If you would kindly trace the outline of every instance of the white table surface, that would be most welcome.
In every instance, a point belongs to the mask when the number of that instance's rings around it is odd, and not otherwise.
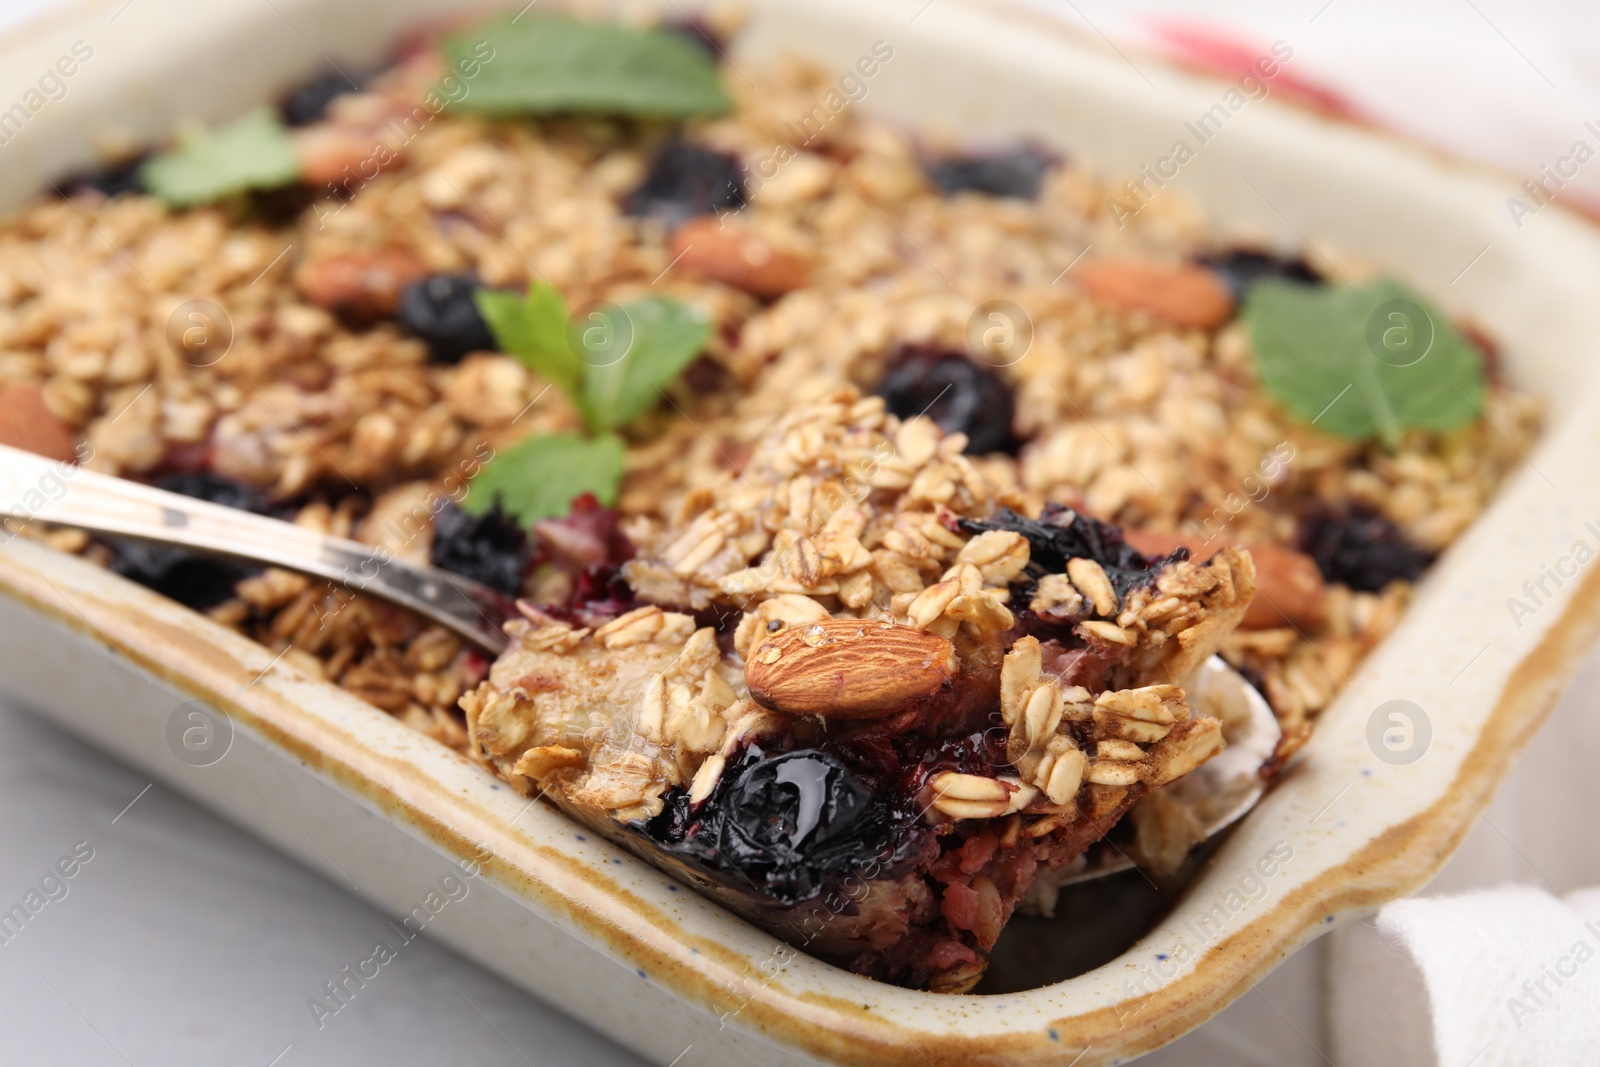
[[[327,980],[385,935],[388,917],[190,802],[0,700],[0,911],[19,901],[59,858],[84,841],[95,851],[68,889],[0,950],[0,1065],[282,1065],[443,1064],[609,1067],[644,1061],[425,937],[413,943],[342,1011],[319,1028],[306,1003]],[[1143,13],[1208,13],[1272,41],[1289,24],[1309,73],[1336,79],[1365,107],[1449,146],[1529,173],[1567,143],[1567,126],[1600,113],[1589,72],[1600,71],[1594,28],[1600,14],[1555,0],[1519,3],[1421,2],[1404,6],[1357,0],[1296,4],[1167,2],[1118,5],[1035,0],[1064,17],[1133,41],[1148,32]],[[1563,891],[1600,883],[1600,847],[1576,828],[1600,809],[1600,784],[1585,770],[1588,754],[1600,752],[1600,720],[1592,694],[1600,676],[1597,656],[1433,889],[1453,890],[1518,881]],[[1294,957],[1216,1020],[1142,1062],[1158,1067],[1331,1065],[1335,1047],[1322,1018],[1322,943]],[[0,0],[0,28],[58,4],[59,0]],[[692,1049],[678,1067],[696,1067]]]

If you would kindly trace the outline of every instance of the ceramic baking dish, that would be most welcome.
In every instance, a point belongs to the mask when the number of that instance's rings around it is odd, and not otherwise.
[[[446,874],[468,872],[486,887],[472,906],[440,910],[427,932],[664,1065],[694,1046],[693,1064],[1094,1064],[1121,1061],[1169,1042],[1214,1014],[1319,933],[1422,886],[1448,857],[1551,705],[1600,626],[1600,572],[1575,564],[1575,542],[1594,548],[1600,515],[1600,382],[1600,236],[1555,208],[1515,225],[1504,207],[1512,181],[1458,167],[1385,137],[1264,100],[1250,102],[1186,164],[1170,192],[1199,200],[1221,233],[1362,258],[1400,275],[1452,313],[1468,313],[1503,342],[1506,374],[1552,401],[1546,436],[1483,517],[1429,573],[1402,625],[1354,676],[1280,786],[1215,855],[1176,908],[1121,958],[1070,980],[1000,996],[941,996],[875,984],[794,952],[343,691],[299,676],[261,647],[85,562],[15,539],[0,550],[0,684],[32,708],[237,821],[393,914],[412,913]],[[734,58],[747,73],[791,49],[842,69],[879,38],[896,50],[862,106],[883,115],[950,131],[1034,136],[1115,175],[1165,156],[1184,125],[1216,104],[1227,87],[1103,48],[1035,15],[955,1],[755,0]],[[181,118],[221,119],[269,96],[333,57],[374,59],[404,27],[444,13],[449,4],[254,0],[198,6],[167,0],[96,0],[0,43],[0,110],[17,101],[78,40],[93,54],[0,148],[0,208],[17,207],[52,175],[89,161],[105,136],[158,139]],[[197,701],[222,712],[218,758],[179,760],[170,737],[190,726]],[[1549,573],[1536,611],[1512,613],[1506,601]],[[1396,723],[1412,732],[1398,752],[1383,739]]]

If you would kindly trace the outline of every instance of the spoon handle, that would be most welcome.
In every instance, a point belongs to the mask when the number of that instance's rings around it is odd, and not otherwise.
[[[216,504],[50,460],[0,444],[0,516],[61,525],[280,567],[314,576],[396,603],[436,622],[492,653],[503,651],[507,643],[500,626],[513,609],[509,597],[469,579],[395,558],[388,550],[324,534],[283,521]]]

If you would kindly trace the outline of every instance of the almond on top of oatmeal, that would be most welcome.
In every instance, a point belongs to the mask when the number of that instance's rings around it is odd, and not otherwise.
[[[369,320],[393,315],[399,306],[402,293],[408,285],[427,274],[427,267],[413,254],[400,248],[372,252],[337,255],[304,262],[296,269],[295,278],[298,289],[309,302],[332,312]]]
[[[782,628],[776,633],[757,637],[752,656],[746,663],[746,682],[752,698],[763,707],[796,715],[816,715],[825,718],[884,718],[949,692],[960,664],[949,641],[935,634],[896,624],[891,620],[832,619]]]
[[[329,86],[308,87],[291,131],[260,115],[157,154],[135,183],[116,170],[0,221],[0,439],[147,482],[192,479],[191,488],[490,581],[521,598],[510,651],[494,662],[402,610],[283,571],[196,576],[185,557],[153,559],[84,538],[57,542],[176,596],[572,814],[806,950],[881,980],[953,993],[974,987],[1000,931],[1045,871],[1077,863],[1144,796],[1181,828],[1164,788],[1218,753],[1221,724],[1189,703],[1188,678],[1215,651],[1262,689],[1284,731],[1269,770],[1281,769],[1362,660],[1398,623],[1429,563],[1481,513],[1540,429],[1541,403],[1489,375],[1440,314],[1393,283],[1334,284],[1363,269],[1219,242],[1177,194],[1118,222],[1101,209],[1116,184],[1051,145],[937,144],[846,101],[818,111],[838,77],[798,58],[774,62],[750,85],[672,30],[610,27],[532,15],[419,45],[325,107]],[[232,347],[202,367],[167,342],[177,308],[208,300],[232,322]],[[1475,410],[1418,393],[1383,411],[1425,332]],[[1381,363],[1378,392],[1340,397],[1296,352],[1333,344],[1340,367]],[[816,917],[831,892],[856,877],[870,890],[861,909]],[[1411,302],[1373,343],[1362,319],[1377,297]],[[373,127],[403,118],[403,152]],[[1188,839],[1173,831],[1154,850],[1170,861]],[[381,141],[372,166],[343,168]]]
[[[29,384],[0,382],[0,443],[63,462],[69,462],[75,459],[75,437],[72,428],[51,411],[40,388]]]
[[[687,221],[674,230],[669,247],[677,264],[691,274],[726,284],[761,298],[773,299],[806,286],[808,265],[793,253],[775,246],[768,240],[733,223],[701,218]]]
[[[1235,308],[1232,293],[1220,277],[1211,270],[1189,265],[1170,267],[1144,261],[1086,261],[1072,277],[1097,299],[1121,308],[1145,311],[1177,326],[1213,329],[1229,321]]]

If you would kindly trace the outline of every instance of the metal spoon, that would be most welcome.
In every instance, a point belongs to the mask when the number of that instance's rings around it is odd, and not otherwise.
[[[496,656],[508,646],[500,625],[515,612],[513,601],[500,592],[461,576],[399,559],[383,549],[324,534],[285,522],[45,459],[31,453],[0,445],[0,516],[55,524],[280,567],[319,577],[400,605],[444,626]]]
[[[397,604],[440,624],[496,656],[508,646],[500,625],[516,610],[510,598],[471,579],[398,559],[381,549],[277,520],[64,464],[0,444],[0,516],[57,524],[279,567],[319,577]],[[1207,839],[1235,822],[1256,805],[1266,786],[1256,772],[1271,755],[1281,734],[1275,716],[1261,695],[1219,657],[1212,656],[1189,687],[1190,702],[1198,714],[1209,711],[1224,721],[1227,746],[1222,753],[1167,788],[1192,801],[1204,800],[1215,810],[1203,822]],[[1103,847],[1091,853],[1087,866],[1055,875],[1058,884],[1070,884],[1127,870],[1135,864],[1119,851]]]

